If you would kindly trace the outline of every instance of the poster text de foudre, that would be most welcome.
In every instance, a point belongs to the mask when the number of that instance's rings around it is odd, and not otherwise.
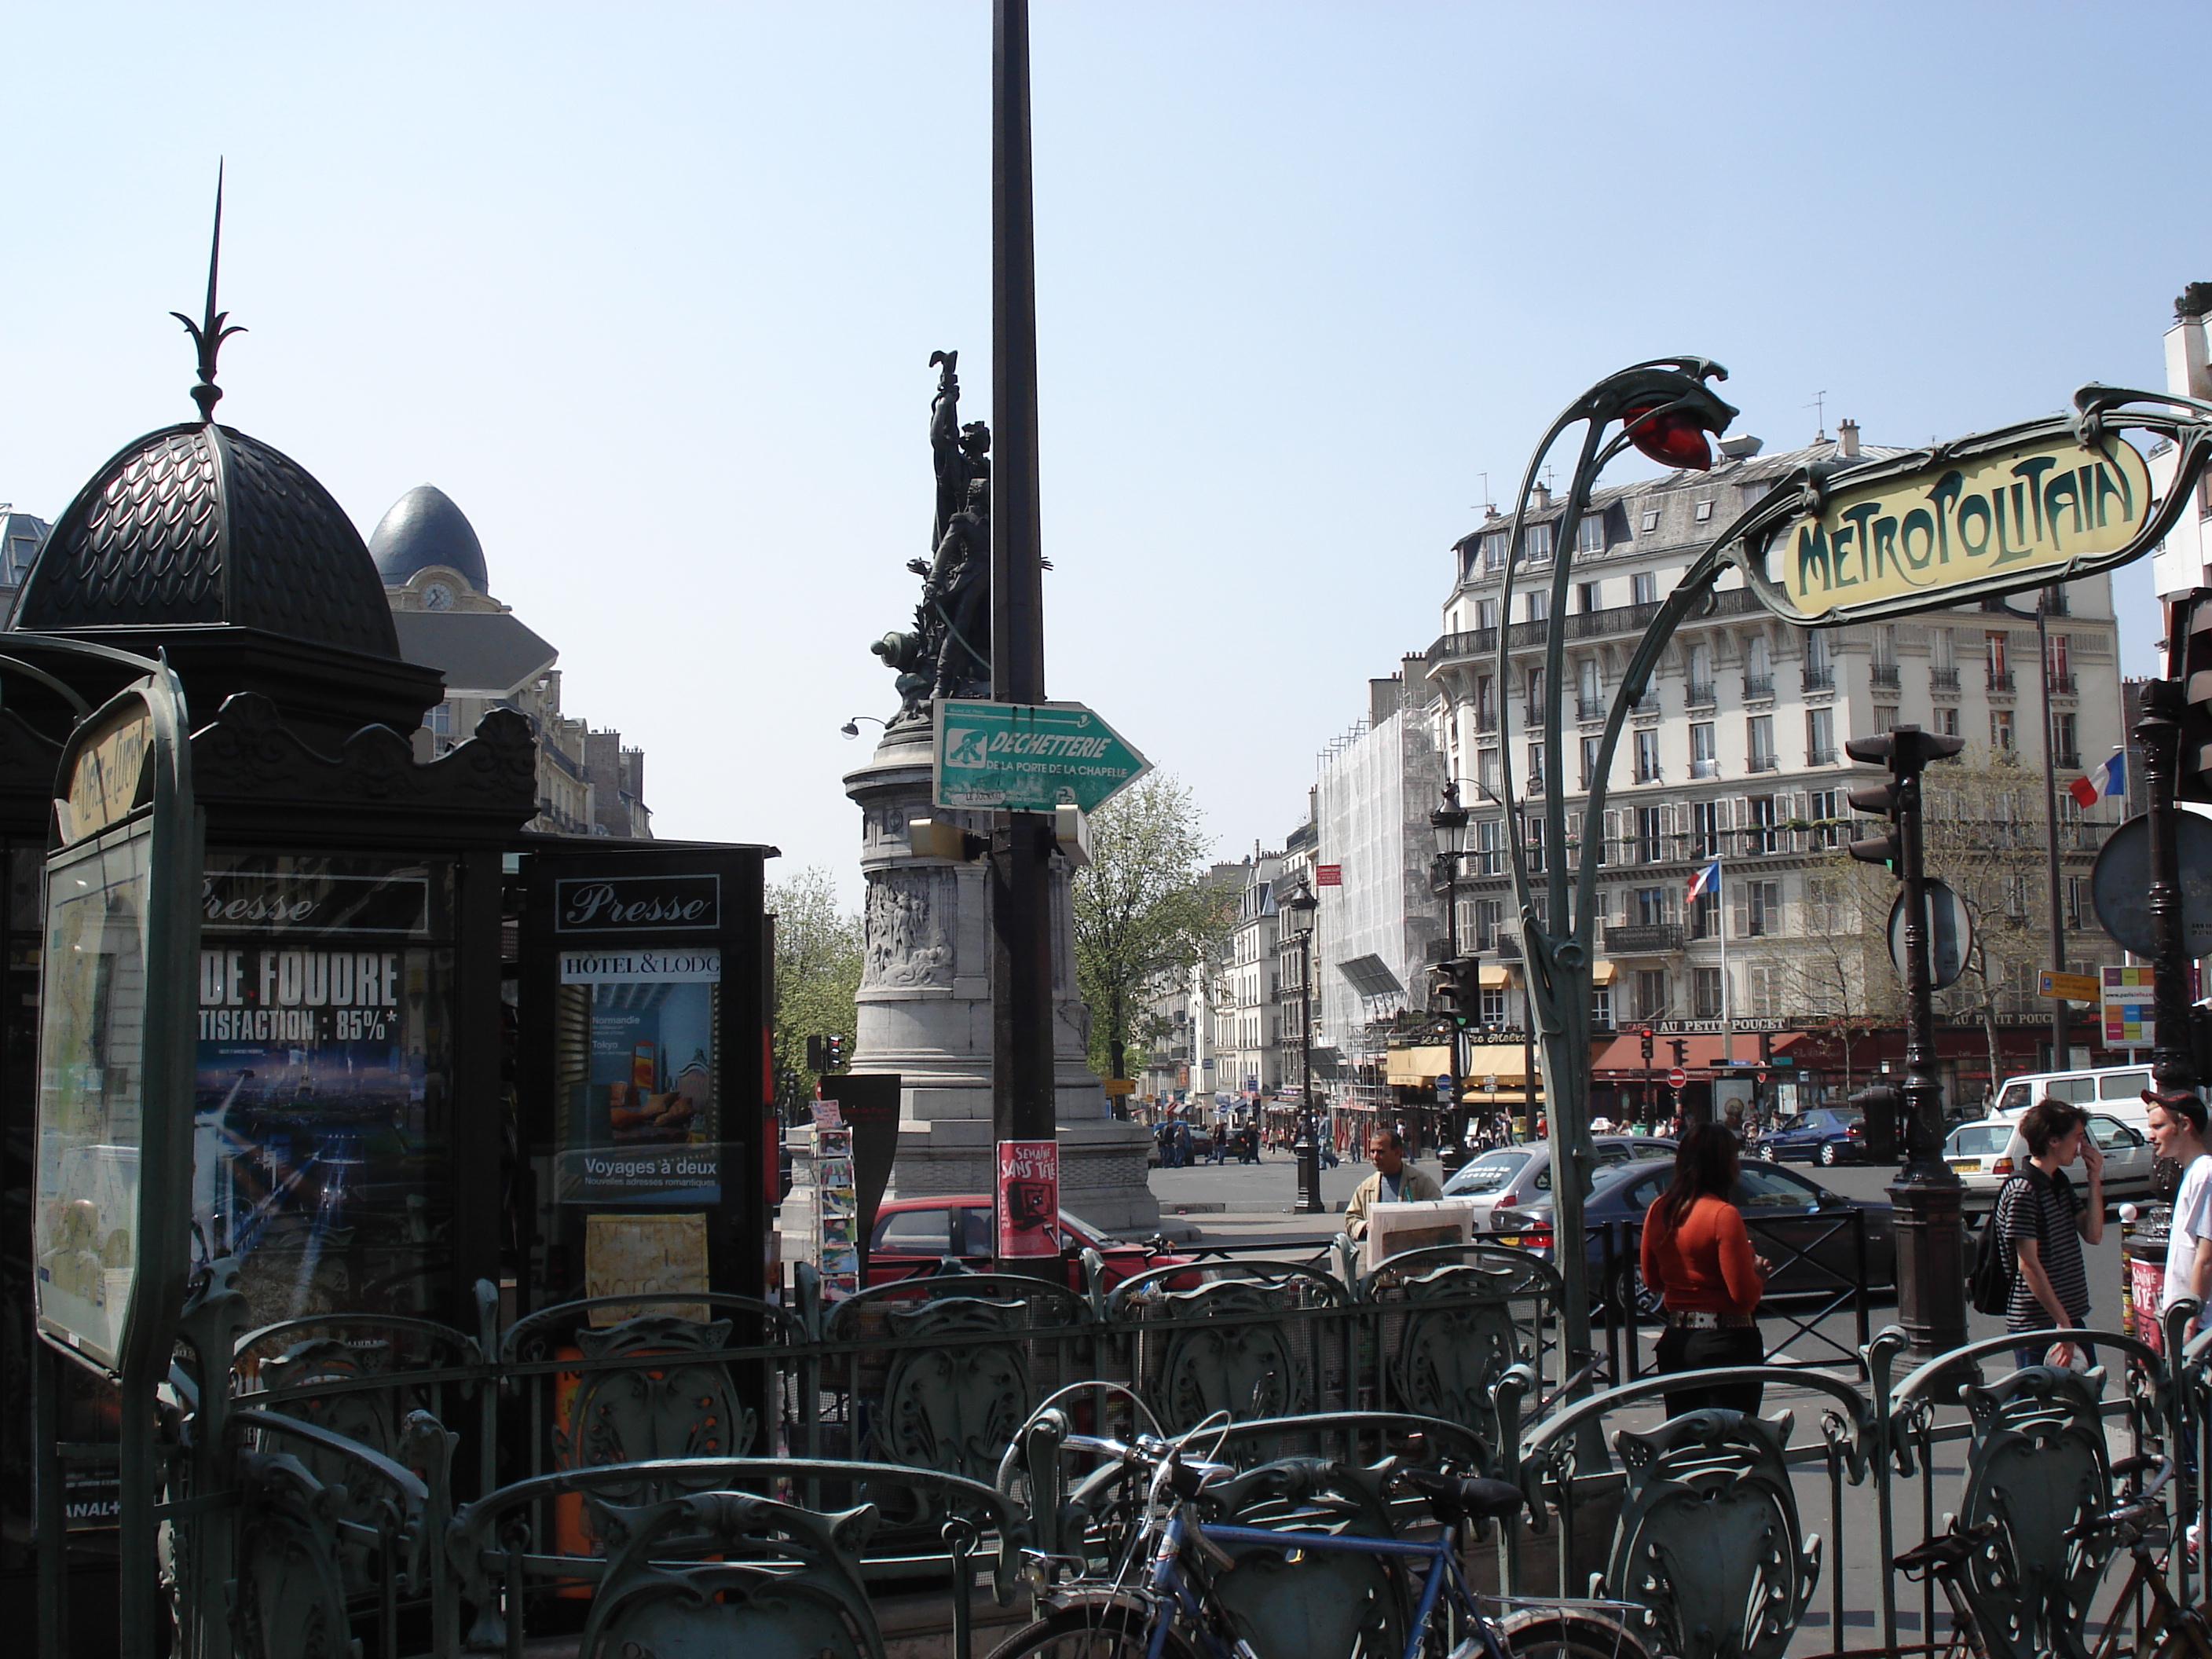
[[[199,955],[198,1036],[203,1041],[307,1042],[381,1041],[396,1035],[403,978],[398,951],[245,948],[204,948]]]

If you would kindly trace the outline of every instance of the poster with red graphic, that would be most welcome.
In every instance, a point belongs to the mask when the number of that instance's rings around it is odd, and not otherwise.
[[[1060,1188],[1058,1148],[1054,1139],[1005,1140],[997,1143],[996,1253],[999,1258],[1053,1256],[1060,1255],[1058,1218]]]

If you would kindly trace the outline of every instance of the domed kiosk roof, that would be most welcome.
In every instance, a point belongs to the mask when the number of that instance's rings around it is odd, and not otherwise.
[[[489,592],[484,556],[478,536],[460,508],[440,489],[426,483],[406,492],[384,515],[368,543],[380,575],[386,586],[400,586],[425,568],[439,565],[458,573],[479,595]]]
[[[269,445],[210,421],[163,428],[128,445],[98,471],[58,520],[20,593],[9,626],[19,630],[63,630],[129,625],[234,624],[395,659],[399,654],[394,626],[375,565],[349,519],[313,475]]]

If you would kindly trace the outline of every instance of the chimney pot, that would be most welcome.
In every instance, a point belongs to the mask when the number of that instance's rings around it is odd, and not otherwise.
[[[1838,423],[1838,447],[1840,456],[1848,459],[1859,457],[1861,453],[1860,428],[1855,421],[1846,418]]]

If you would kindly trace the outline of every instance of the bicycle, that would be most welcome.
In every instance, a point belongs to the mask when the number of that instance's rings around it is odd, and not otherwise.
[[[2117,1659],[2123,1620],[2118,1612],[2145,1590],[2154,1604],[2137,1626],[2136,1659],[2212,1659],[2212,1626],[2202,1609],[2185,1607],[2165,1582],[2165,1561],[2152,1550],[2149,1538],[2166,1520],[2160,1495],[2174,1472],[2171,1458],[2124,1458],[2112,1467],[2113,1476],[2126,1480],[2155,1468],[2156,1477],[2121,1506],[2067,1530],[2071,1542],[2107,1538],[2128,1550],[2132,1560],[2131,1574],[2112,1604],[2112,1616],[2091,1659]],[[1954,1619],[1951,1640],[1943,1653],[1981,1659],[2010,1650],[2010,1644],[1985,1629],[1963,1583],[1970,1561],[1996,1547],[2004,1525],[1996,1518],[1964,1528],[1954,1518],[1947,1532],[1895,1557],[1894,1565],[1915,1581],[1931,1572],[1943,1589]],[[2160,1638],[2148,1651],[2139,1644],[2152,1636]]]
[[[1229,1576],[1261,1559],[1271,1572],[1316,1557],[1364,1557],[1376,1563],[1395,1606],[1383,1611],[1383,1632],[1363,1628],[1353,1645],[1370,1659],[1385,1659],[1380,1642],[1411,1600],[1400,1659],[1650,1659],[1626,1623],[1646,1611],[1640,1604],[1598,1599],[1483,1597],[1468,1583],[1458,1559],[1462,1528],[1470,1522],[1516,1517],[1526,1500],[1520,1489],[1505,1482],[1413,1469],[1391,1469],[1388,1474],[1422,1495],[1442,1531],[1434,1541],[1317,1530],[1312,1522],[1263,1527],[1223,1524],[1200,1516],[1212,1489],[1249,1472],[1187,1455],[1188,1443],[1214,1425],[1203,1425],[1175,1440],[1139,1433],[1130,1442],[1068,1432],[1060,1448],[1110,1460],[1082,1484],[1089,1491],[1133,1472],[1146,1478],[1139,1522],[1127,1538],[1120,1567],[1102,1578],[1082,1555],[1032,1556],[1031,1567],[1047,1581],[1038,1600],[1051,1609],[996,1647],[989,1659],[1277,1659],[1257,1650],[1221,1591]],[[1052,1570],[1073,1561],[1077,1571],[1066,1583],[1051,1583]],[[1419,1569],[1419,1592],[1405,1598],[1406,1577]],[[1001,1468],[1001,1488],[1014,1453]]]

